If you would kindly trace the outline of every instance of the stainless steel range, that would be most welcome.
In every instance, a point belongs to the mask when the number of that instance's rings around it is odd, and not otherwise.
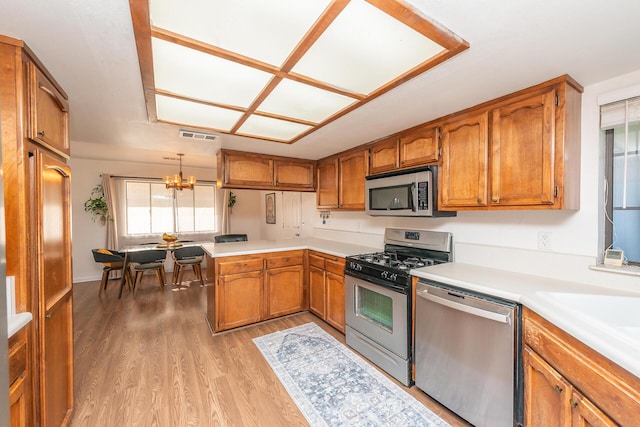
[[[370,253],[346,257],[345,278],[346,322],[346,343],[406,386],[413,384],[411,372],[412,359],[411,352],[411,317],[412,297],[410,269],[452,261],[452,233],[421,230],[386,228],[384,252]]]

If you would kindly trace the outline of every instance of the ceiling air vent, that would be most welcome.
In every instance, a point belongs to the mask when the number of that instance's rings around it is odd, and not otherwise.
[[[179,129],[179,136],[183,138],[187,138],[199,140],[214,141],[217,137],[216,135],[199,132],[185,130],[181,129],[180,131]]]

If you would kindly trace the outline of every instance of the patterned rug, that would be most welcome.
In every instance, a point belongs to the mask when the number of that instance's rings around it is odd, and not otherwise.
[[[311,426],[429,426],[440,427],[449,425],[352,351],[313,323],[308,323],[303,325],[253,339],[256,344]]]

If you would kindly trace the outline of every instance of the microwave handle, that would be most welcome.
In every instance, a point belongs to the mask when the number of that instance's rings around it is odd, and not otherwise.
[[[410,187],[411,195],[411,210],[414,212],[416,212],[417,208],[416,191],[416,182],[412,183]]]

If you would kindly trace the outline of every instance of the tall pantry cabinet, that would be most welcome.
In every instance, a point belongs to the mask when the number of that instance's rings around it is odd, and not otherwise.
[[[10,396],[10,402],[20,402],[25,410],[23,425],[64,426],[69,424],[73,406],[73,348],[70,195],[70,170],[66,163],[70,153],[68,129],[69,112],[67,95],[24,42],[0,35],[0,128],[2,140],[2,165],[4,178],[7,275],[15,277],[17,312],[32,311],[33,321],[25,327],[24,339],[28,354],[20,396]]]

